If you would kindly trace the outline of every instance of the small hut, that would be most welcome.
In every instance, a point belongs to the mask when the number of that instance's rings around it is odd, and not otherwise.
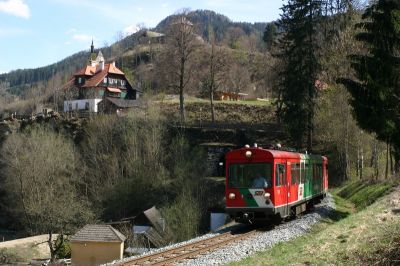
[[[73,265],[80,266],[91,266],[103,264],[115,260],[121,260],[123,256],[125,236],[110,225],[98,225],[86,225],[75,234],[71,239],[71,261]]]

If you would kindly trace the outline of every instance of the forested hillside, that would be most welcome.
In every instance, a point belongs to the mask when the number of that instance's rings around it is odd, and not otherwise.
[[[267,23],[259,23],[237,22],[233,22],[227,17],[223,15],[207,10],[198,10],[188,14],[187,18],[198,27],[198,32],[205,40],[209,41],[209,35],[211,30],[213,31],[215,39],[219,42],[223,40],[226,35],[228,30],[234,29],[239,31],[241,30],[247,35],[255,34],[261,37],[265,29]],[[177,15],[171,15],[166,18],[159,23],[155,28],[156,31],[164,32],[169,24],[175,19],[176,19]]]
[[[39,82],[46,82],[55,76],[61,76],[61,83],[65,82],[70,75],[86,64],[89,57],[89,47],[90,43],[88,43],[88,50],[79,52],[51,65],[33,69],[22,69],[11,71],[10,73],[0,74],[0,83],[7,85],[8,91],[13,94],[20,95],[29,88]],[[218,42],[222,41],[227,35],[236,33],[228,31],[235,31],[238,36],[245,34],[248,36],[255,35],[260,43],[266,23],[259,23],[233,22],[227,17],[208,10],[199,10],[188,13],[188,19],[195,24],[199,34],[206,40],[209,40],[209,35],[210,29],[212,29]],[[139,32],[126,37],[118,36],[116,42],[108,47],[99,47],[106,58],[117,60],[123,56],[127,51],[131,50],[138,45],[138,40],[146,29],[144,28]],[[153,30],[161,32],[165,32],[167,25],[177,16],[171,15],[159,23]]]

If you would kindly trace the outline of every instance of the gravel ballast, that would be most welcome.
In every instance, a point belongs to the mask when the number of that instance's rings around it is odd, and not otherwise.
[[[284,242],[304,234],[317,222],[328,213],[336,207],[332,197],[329,193],[326,198],[321,203],[316,206],[314,211],[294,220],[282,224],[277,226],[273,229],[265,232],[261,232],[252,237],[249,238],[238,243],[229,245],[224,248],[218,250],[207,254],[196,259],[188,260],[177,265],[184,266],[211,265],[217,265],[240,260],[255,253],[256,252],[265,250],[280,242]],[[113,265],[117,263],[125,262],[135,258],[163,251],[169,249],[215,236],[217,234],[208,234],[183,242],[175,244],[149,252],[139,256],[129,257],[117,262],[110,263],[106,265]]]
[[[178,265],[183,266],[212,265],[218,265],[240,260],[253,254],[256,252],[265,250],[280,242],[284,242],[304,234],[316,223],[330,211],[336,207],[332,197],[329,193],[326,198],[320,204],[316,206],[314,211],[305,215],[300,218],[291,221],[280,225],[269,231],[263,232],[255,236],[235,244],[226,247],[192,260],[188,260]]]

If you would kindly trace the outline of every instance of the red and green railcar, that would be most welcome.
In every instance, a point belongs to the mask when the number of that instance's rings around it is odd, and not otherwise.
[[[301,213],[311,206],[325,197],[328,187],[328,170],[327,172],[328,161],[326,157],[322,156],[277,150],[264,149],[256,147],[246,147],[228,152],[225,156],[226,164],[226,212],[237,221],[246,223],[258,222],[270,219],[277,216],[282,218]]]

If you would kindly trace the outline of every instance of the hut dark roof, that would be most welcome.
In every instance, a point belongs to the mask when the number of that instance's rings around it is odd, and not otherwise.
[[[81,229],[73,236],[72,235],[71,241],[79,241],[84,242],[88,241],[99,242],[124,242],[126,238],[124,235],[110,225],[90,224],[92,225],[87,225],[85,226]]]

